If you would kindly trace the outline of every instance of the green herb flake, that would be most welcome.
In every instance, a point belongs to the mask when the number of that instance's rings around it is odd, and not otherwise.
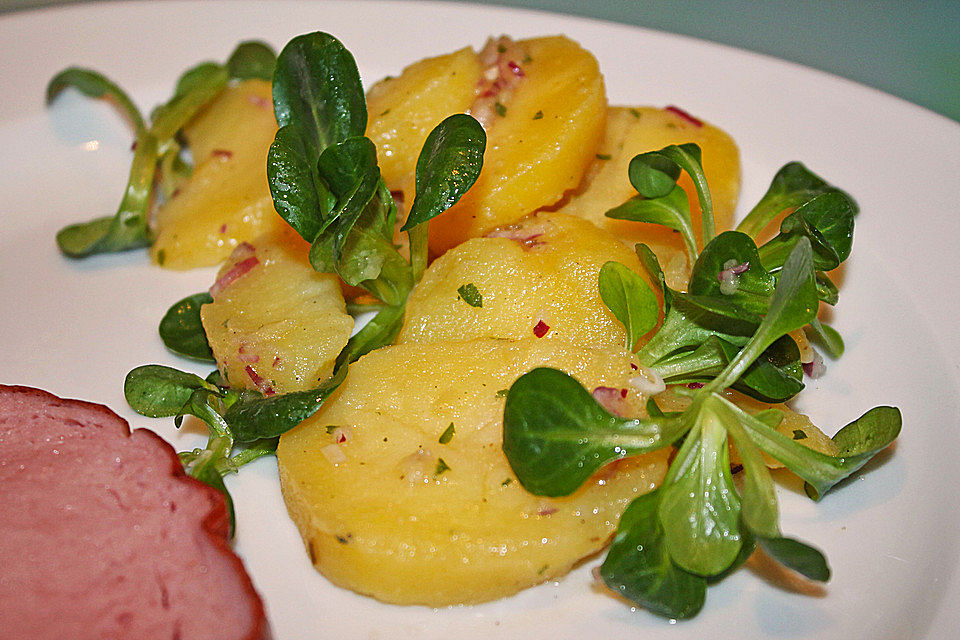
[[[542,575],[548,570],[549,566],[549,564],[545,564],[538,570],[537,575]]]
[[[602,154],[598,153],[597,155],[596,153],[596,158],[600,160],[609,160],[613,157],[609,154]]]
[[[496,392],[495,396],[499,398],[505,398],[507,395],[509,391],[508,389],[501,389]]]
[[[390,108],[386,108],[380,115],[381,117],[385,116],[390,113],[391,109]]]
[[[512,478],[506,478],[501,484],[502,488],[503,487],[510,485],[512,482],[513,481]]]
[[[793,432],[793,440],[802,440],[808,437],[804,431],[796,428]]]
[[[499,102],[495,102],[494,107],[496,114],[501,117],[505,116],[507,112],[507,108],[503,104]]]
[[[482,308],[482,295],[473,283],[468,283],[458,288],[458,293],[460,298],[469,305],[476,308]]]
[[[544,115],[542,110],[538,110],[534,116],[533,115],[533,120],[538,120],[543,119]]]
[[[434,477],[438,477],[438,476],[451,469],[445,462],[442,458],[439,458],[437,462],[436,469],[435,467]]]
[[[338,425],[327,425],[325,428],[327,434],[333,434],[335,430],[339,428]]]
[[[632,108],[628,110],[636,119],[640,119],[642,116],[641,112],[638,109]]]
[[[522,64],[527,64],[533,61],[533,58],[528,54],[526,54],[522,60]]]
[[[506,46],[502,44],[498,44],[497,49],[498,53],[502,54],[506,52]]]
[[[452,421],[449,425],[441,435],[437,441],[441,444],[448,444],[452,439],[455,434],[455,429],[454,424]]]
[[[160,249],[157,253],[157,260],[158,266],[163,266],[165,262],[166,258],[166,253],[164,249]]]

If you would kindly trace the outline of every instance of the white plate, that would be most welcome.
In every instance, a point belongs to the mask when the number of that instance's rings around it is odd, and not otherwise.
[[[354,2],[141,2],[82,6],[0,18],[0,159],[0,269],[2,382],[39,386],[60,395],[104,402],[139,426],[151,427],[182,450],[201,442],[199,433],[177,433],[170,420],[149,420],[131,413],[120,391],[125,372],[147,361],[189,366],[163,350],[155,326],[170,303],[210,285],[211,270],[176,274],[150,267],[143,251],[70,262],[57,253],[53,235],[62,225],[115,211],[127,175],[130,135],[107,106],[70,94],[46,111],[42,97],[46,81],[64,66],[79,64],[107,72],[146,109],[167,96],[179,71],[202,59],[223,59],[239,39],[262,38],[278,46],[302,32],[319,28],[337,35],[355,55],[367,83],[424,56],[482,43],[489,33],[522,36],[567,33],[598,55],[612,103],[677,105],[730,131],[741,147],[744,170],[743,203],[754,203],[780,165],[796,158],[855,195],[861,206],[855,246],[835,320],[849,347],[844,358],[806,392],[802,405],[829,433],[876,404],[900,405],[906,422],[896,450],[817,505],[787,489],[782,491],[783,530],[822,547],[832,564],[834,579],[816,594],[799,596],[746,569],[709,591],[705,610],[693,621],[674,624],[628,607],[589,588],[592,560],[564,579],[491,604],[438,610],[389,606],[333,587],[312,569],[280,499],[274,460],[262,460],[227,481],[237,503],[239,530],[236,546],[266,602],[275,638],[615,638],[953,638],[960,625],[960,581],[957,576],[960,479],[958,472],[958,314],[956,241],[960,234],[956,191],[960,174],[960,125],[899,100],[829,75],[749,53],[661,33],[574,18],[456,4]]]

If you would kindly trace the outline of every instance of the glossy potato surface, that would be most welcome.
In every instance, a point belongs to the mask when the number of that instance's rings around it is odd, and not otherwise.
[[[647,277],[635,253],[605,231],[580,218],[559,213],[541,212],[489,237],[471,239],[451,250],[433,262],[408,301],[405,324],[396,342],[435,342],[490,337],[517,340],[534,336],[534,329],[542,320],[549,329],[542,339],[567,341],[575,344],[624,348],[626,339],[626,330],[605,305],[599,295],[598,278],[601,267],[608,261],[616,261]],[[459,295],[458,288],[472,284],[482,297],[482,307],[471,306]]]
[[[512,224],[528,213],[553,204],[579,185],[584,172],[594,158],[603,134],[606,111],[606,96],[602,77],[594,57],[568,38],[557,36],[518,41],[516,63],[524,75],[509,96],[502,98],[501,107],[487,127],[487,148],[482,172],[477,182],[456,206],[430,222],[430,240],[432,252],[439,254],[468,239],[482,235],[496,227]]]
[[[185,269],[220,264],[238,244],[285,226],[285,221],[275,212],[266,177],[266,157],[277,128],[272,109],[271,83],[260,80],[248,80],[238,85],[228,87],[183,130],[194,158],[194,172],[155,213],[154,224],[157,235],[151,250],[152,259],[161,266],[174,269]]]
[[[233,385],[268,392],[284,393],[314,388],[331,374],[336,357],[345,345],[353,328],[353,318],[347,314],[337,277],[315,272],[307,260],[308,245],[289,229],[281,233],[257,240],[250,250],[238,249],[219,271],[219,282],[241,272],[246,267],[238,265],[247,260],[254,260],[255,264],[214,294],[214,302],[200,307],[203,326],[220,370]]]
[[[730,136],[718,128],[704,122],[696,124],[674,111],[650,107],[612,107],[608,110],[605,136],[599,151],[599,157],[591,168],[585,188],[574,196],[559,211],[582,217],[607,230],[632,247],[636,242],[644,242],[656,252],[672,287],[685,288],[689,267],[680,234],[660,225],[607,218],[604,213],[638,194],[629,181],[628,169],[631,159],[637,154],[661,149],[670,144],[696,143],[701,147],[703,166],[711,192],[718,232],[731,228],[740,187],[740,165],[738,148]],[[702,244],[700,208],[696,192],[688,175],[684,171],[679,182],[688,194],[694,230],[698,243]]]
[[[334,583],[388,602],[436,606],[492,600],[566,573],[574,563],[606,545],[621,512],[633,498],[660,483],[666,467],[667,452],[658,452],[608,467],[571,496],[555,499],[535,497],[521,488],[501,450],[502,394],[521,374],[537,366],[552,366],[569,372],[590,389],[600,386],[628,387],[631,357],[623,351],[588,349],[534,338],[520,341],[480,340],[425,345],[407,344],[375,350],[352,365],[345,383],[315,415],[282,437],[277,453],[283,494],[291,517],[299,528],[312,563]],[[625,403],[639,411],[644,398],[631,390]],[[446,444],[438,442],[451,423],[455,432]]]
[[[477,85],[480,75],[480,64],[474,49],[467,47],[450,54],[425,59],[406,67],[398,77],[384,79],[373,86],[367,94],[368,124],[366,134],[377,146],[378,161],[383,179],[392,190],[403,189],[406,184],[412,185],[418,156],[427,136],[434,127],[451,114],[466,112],[475,98]]]

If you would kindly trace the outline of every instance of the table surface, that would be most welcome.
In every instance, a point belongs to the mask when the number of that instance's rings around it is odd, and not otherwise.
[[[904,2],[900,0],[823,0],[800,2],[749,0],[722,0],[718,2],[678,2],[674,0],[480,0],[486,4],[536,9],[607,20],[692,36],[782,58],[851,79],[913,102],[954,120],[960,121],[960,0],[927,0],[923,2]],[[89,0],[0,0],[0,14],[21,10]]]

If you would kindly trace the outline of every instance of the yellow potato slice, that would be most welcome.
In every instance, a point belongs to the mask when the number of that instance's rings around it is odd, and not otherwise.
[[[475,97],[480,74],[480,64],[474,49],[467,47],[450,54],[422,60],[405,68],[400,76],[383,80],[375,84],[367,94],[368,124],[366,134],[377,146],[378,161],[383,179],[391,190],[402,189],[408,183],[412,185],[418,155],[430,131],[449,115],[467,111]]]
[[[353,318],[346,313],[338,279],[334,276],[315,272],[307,261],[308,245],[289,227],[282,232],[257,240],[254,245],[242,244],[223,266],[213,290],[214,302],[201,307],[202,322],[220,371],[232,385],[261,391],[268,394],[292,392],[314,388],[331,374],[335,360],[349,338],[354,325]]]
[[[313,564],[334,583],[387,602],[434,606],[478,602],[501,597],[566,573],[575,562],[605,547],[623,509],[635,497],[654,488],[663,478],[668,454],[663,451],[617,463],[602,471],[571,496],[549,500],[529,494],[519,485],[501,449],[503,393],[521,374],[539,366],[552,366],[569,372],[591,390],[598,386],[629,388],[631,356],[624,351],[578,348],[556,340],[483,340],[424,345],[406,344],[375,350],[352,365],[345,383],[314,416],[281,437],[277,452],[283,496]],[[645,399],[631,389],[623,405],[638,412]],[[441,444],[441,436],[450,428],[454,435]]]
[[[508,47],[502,55],[517,57],[506,61],[515,65],[522,77],[507,94],[479,98],[472,108],[476,112],[489,107],[488,102],[493,101],[494,111],[487,128],[488,137],[483,169],[477,181],[456,206],[430,222],[430,243],[433,253],[439,254],[470,238],[480,236],[497,227],[512,224],[527,214],[558,202],[566,193],[579,185],[584,172],[594,158],[602,137],[606,111],[606,100],[603,80],[594,57],[568,38],[557,36],[520,41]],[[501,68],[502,64],[484,70]]]
[[[496,232],[500,237],[474,238],[449,251],[432,263],[408,301],[405,324],[396,342],[437,342],[488,337],[517,340],[532,337],[539,323],[541,333],[548,327],[543,338],[590,346],[625,347],[626,331],[599,297],[598,272],[607,261],[616,261],[647,277],[635,253],[608,233],[583,219],[559,213],[541,212],[508,229]],[[473,285],[482,298],[480,308],[469,305],[457,290],[467,285]]]
[[[183,130],[194,158],[194,174],[155,212],[154,225],[157,235],[151,250],[152,259],[161,266],[173,269],[186,269],[219,264],[241,243],[286,226],[286,222],[275,212],[266,177],[266,157],[277,128],[272,109],[271,83],[260,80],[248,80],[226,89]]]
[[[704,171],[711,191],[718,232],[731,228],[740,187],[740,165],[738,148],[730,136],[723,131],[707,123],[696,124],[676,111],[649,107],[612,107],[608,110],[605,135],[597,159],[589,171],[587,185],[558,210],[582,217],[605,229],[631,246],[638,242],[645,242],[659,257],[669,284],[676,288],[685,288],[690,269],[680,234],[660,225],[607,218],[604,213],[638,194],[629,181],[628,170],[630,160],[637,154],[660,149],[671,144],[696,143],[701,147]],[[696,192],[688,175],[684,172],[679,182],[689,195],[694,232],[702,246],[700,207]]]

